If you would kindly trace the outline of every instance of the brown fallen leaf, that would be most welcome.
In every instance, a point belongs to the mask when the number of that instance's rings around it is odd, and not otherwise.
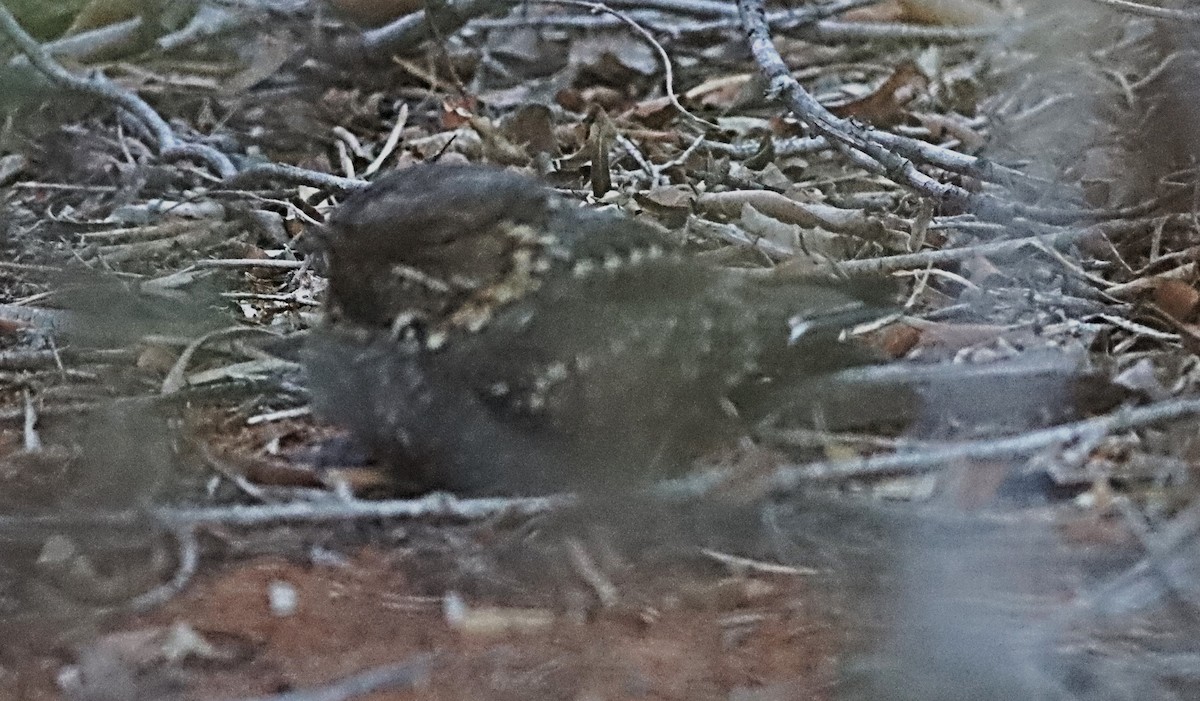
[[[691,212],[696,195],[692,188],[683,185],[660,186],[644,193],[635,195],[637,202],[671,228],[681,224]]]
[[[847,21],[862,22],[898,22],[907,20],[906,10],[900,0],[885,0],[868,6],[852,9],[842,14],[841,18]]]
[[[881,127],[888,127],[904,121],[909,113],[904,107],[928,90],[930,80],[913,61],[907,60],[900,63],[889,77],[873,92],[861,98],[829,108],[838,117],[857,119]]]
[[[869,343],[883,352],[886,357],[896,359],[903,357],[921,342],[921,331],[913,326],[901,323],[889,325],[867,339]]]
[[[0,336],[13,336],[23,331],[32,327],[30,323],[18,320],[0,319]]]
[[[651,128],[661,128],[666,126],[678,115],[678,111],[669,97],[663,96],[644,100],[636,104],[624,114],[622,118],[637,122]]]
[[[445,130],[454,130],[469,125],[477,113],[479,105],[477,99],[472,96],[463,96],[452,98],[448,98],[443,101],[441,117],[441,127]]]
[[[469,121],[471,126],[481,138],[481,144],[484,156],[489,162],[505,165],[523,166],[528,164],[530,159],[524,147],[509,140],[505,135],[503,131],[486,118],[472,116]]]
[[[1200,292],[1191,284],[1182,280],[1172,279],[1158,279],[1154,281],[1151,293],[1152,300],[1161,310],[1180,323],[1196,322],[1197,318],[1197,312],[1200,307]]]
[[[1005,14],[993,5],[982,0],[898,0],[903,10],[903,18],[909,21],[938,25],[959,27],[982,26],[1003,22],[1006,18]]]
[[[552,113],[547,106],[534,103],[520,108],[503,123],[501,131],[509,142],[523,145],[528,156],[544,153],[556,156],[560,153],[557,142]]]

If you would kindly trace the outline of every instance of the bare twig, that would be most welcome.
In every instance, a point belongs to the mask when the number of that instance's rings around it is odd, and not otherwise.
[[[95,249],[95,257],[110,264],[165,254],[175,250],[186,250],[214,244],[223,240],[237,228],[232,222],[225,222],[214,225],[201,221],[184,220],[160,227],[146,227],[145,231],[151,234],[167,232],[167,237],[101,246]],[[181,233],[169,234],[173,231],[181,231]]]
[[[300,418],[312,415],[311,407],[303,406],[258,414],[247,418],[246,425],[255,425],[283,420]]]
[[[38,414],[34,405],[29,391],[26,388],[23,392],[23,396],[25,412],[25,420],[23,430],[23,447],[24,451],[31,453],[39,451],[43,449],[43,444],[39,435],[36,429],[38,421]]]
[[[8,351],[0,351],[0,369],[9,371],[30,370],[54,366],[56,361],[56,353],[52,350],[40,350],[19,349]]]
[[[263,505],[236,505],[217,507],[157,507],[146,510],[100,511],[78,511],[33,515],[0,515],[0,531],[15,532],[39,531],[48,528],[140,528],[149,521],[175,527],[216,524],[234,527],[248,527],[287,523],[325,523],[360,520],[429,519],[449,519],[471,521],[486,520],[502,515],[535,515],[570,505],[575,499],[570,494],[544,497],[459,499],[445,494],[432,494],[419,499],[406,500],[303,502]]]
[[[207,343],[213,340],[242,335],[263,333],[270,334],[271,332],[263,328],[247,326],[233,326],[207,333],[188,344],[164,379],[160,391],[164,395],[176,393],[188,383],[185,375],[187,367],[197,350]]]
[[[832,19],[821,21],[801,30],[801,34],[821,41],[876,41],[880,40],[951,43],[982,40],[995,37],[1003,31],[1011,31],[1011,25],[1002,24],[961,27],[891,23],[852,22]]]
[[[344,701],[375,692],[400,689],[416,689],[425,684],[428,676],[431,659],[430,655],[419,655],[408,661],[399,664],[375,668],[314,689],[289,691],[283,693],[237,700],[239,701]]]
[[[1043,236],[1024,237],[974,245],[865,259],[843,261],[838,264],[839,269],[851,274],[878,273],[885,273],[903,270],[922,269],[929,266],[964,261],[978,256],[987,257],[1012,254],[1027,246],[1054,245],[1063,245],[1082,238],[1088,234],[1088,230],[1071,230]]]
[[[726,17],[735,14],[737,10],[727,3],[716,0],[616,0],[611,4],[627,7],[703,17]]]
[[[436,10],[427,9],[407,15],[381,27],[367,31],[339,43],[334,48],[335,55],[352,56],[383,56],[411,51],[436,34],[443,36],[454,33],[471,19],[495,12],[505,11],[518,4],[518,0],[448,0],[437,3]]]
[[[108,54],[113,51],[127,47],[133,47],[142,30],[143,20],[140,16],[69,36],[46,43],[44,47],[49,54],[56,57],[68,57],[81,62],[102,53]],[[12,63],[16,64],[26,59],[22,57],[14,57]]]
[[[299,261],[280,259],[206,259],[198,260],[193,263],[194,268],[255,268],[296,269],[303,267],[303,263]]]
[[[828,139],[824,137],[788,137],[788,138],[771,138],[771,148],[776,156],[789,156],[820,152],[832,147]],[[715,152],[725,154],[735,158],[747,159],[758,153],[764,147],[761,141],[729,143],[705,140],[703,146]]]
[[[364,177],[369,177],[381,169],[398,144],[408,119],[408,104],[403,104],[395,118],[395,123],[379,153],[363,172]]]
[[[233,31],[253,21],[247,11],[234,12],[227,8],[204,2],[198,9],[187,25],[177,31],[159,38],[156,42],[157,49],[165,52],[175,50],[219,34]]]
[[[772,260],[777,262],[786,260],[795,256],[796,252],[793,247],[783,245],[771,240],[758,237],[753,237],[739,227],[733,225],[714,222],[696,217],[691,217],[688,222],[687,229],[690,234],[717,239],[736,246],[751,247],[756,249]]]
[[[0,31],[13,41],[34,66],[53,82],[70,90],[90,95],[118,106],[133,115],[153,135],[161,157],[168,160],[195,159],[207,164],[219,177],[228,178],[235,174],[236,168],[226,155],[207,145],[184,142],[176,136],[167,122],[147,103],[138,96],[117,86],[100,73],[96,73],[90,78],[83,78],[68,71],[52,57],[40,44],[24,31],[7,7],[0,2]]]
[[[946,443],[916,451],[844,461],[825,461],[781,468],[764,480],[766,487],[779,492],[790,492],[802,484],[814,481],[854,479],[893,474],[923,473],[935,470],[957,461],[994,459],[1026,456],[1060,445],[1068,444],[1097,435],[1138,428],[1200,414],[1200,399],[1189,398],[1171,400],[1136,408],[1124,409],[1099,417],[1029,432],[1015,436]]]
[[[123,610],[134,612],[145,611],[156,607],[168,601],[177,595],[185,588],[197,571],[199,563],[199,548],[193,527],[184,526],[172,529],[170,533],[178,545],[177,561],[174,573],[169,581],[135,597],[121,606]]]
[[[726,566],[732,573],[739,574],[747,572],[753,572],[770,575],[805,576],[818,574],[819,570],[813,568],[779,564],[730,554],[704,547],[700,552],[704,555]]]
[[[596,14],[603,13],[616,17],[624,24],[632,29],[644,39],[656,52],[664,68],[665,93],[672,106],[681,114],[694,123],[708,128],[719,129],[718,125],[703,119],[693,114],[680,103],[674,88],[674,76],[673,67],[669,56],[663,47],[650,32],[626,14],[599,2],[592,2],[585,0],[542,0],[545,2],[585,8]]]
[[[1003,25],[988,25],[976,27],[958,27],[886,23],[851,22],[829,19],[810,20],[804,14],[793,11],[769,12],[766,18],[773,29],[792,30],[812,41],[842,42],[859,41],[880,41],[939,43],[958,43],[991,38],[1010,28]],[[564,15],[523,15],[499,18],[474,20],[471,25],[484,29],[501,29],[517,27],[559,27],[581,29],[601,29],[619,26],[621,22],[615,18],[606,16]],[[721,16],[717,19],[668,23],[632,8],[629,12],[643,25],[676,38],[696,34],[706,34],[740,28],[740,23],[736,16]]]
[[[972,163],[984,171],[986,167],[966,156],[951,156],[949,151],[893,134],[884,133],[833,115],[796,81],[772,42],[762,0],[737,0],[743,26],[748,36],[751,51],[762,72],[769,82],[768,96],[780,99],[801,119],[811,126],[817,133],[828,138],[852,161],[874,172],[880,173],[952,210],[973,212],[982,219],[1005,222],[1019,216],[1042,221],[1069,222],[1094,214],[1086,210],[1036,207],[1005,201],[990,195],[972,193],[959,186],[940,182],[919,170],[909,157],[919,157],[926,162],[951,170]],[[992,179],[1000,179],[996,173],[990,173]]]
[[[735,6],[725,2],[710,0],[614,0],[611,4],[641,10],[653,10],[668,13],[717,18],[721,17],[734,18],[738,15]],[[807,24],[820,19],[833,16],[859,7],[874,4],[877,0],[842,0],[838,2],[823,3],[780,12],[771,13],[769,19],[773,21]]]
[[[1193,618],[1200,616],[1200,602],[1193,572],[1181,573],[1178,567],[1171,567],[1172,560],[1177,554],[1163,544],[1154,534],[1144,515],[1126,498],[1117,498],[1115,502],[1131,531],[1148,554],[1145,562],[1167,591],[1189,609]],[[1195,565],[1200,565],[1192,558]]]
[[[593,590],[602,606],[609,609],[619,603],[619,594],[617,588],[596,564],[581,541],[577,538],[568,538],[566,543],[570,556],[571,562],[577,573]]]
[[[236,188],[267,181],[277,181],[300,185],[305,185],[342,194],[346,194],[365,187],[368,183],[363,180],[351,179],[285,164],[267,163],[259,163],[247,167],[222,184],[230,188]]]
[[[1092,2],[1126,13],[1140,16],[1188,22],[1200,22],[1200,12],[1152,6],[1126,0],[1092,0]]]
[[[1169,525],[1157,534],[1143,534],[1143,543],[1149,552],[1148,556],[1089,596],[1082,598],[1074,610],[1097,610],[1106,615],[1116,616],[1126,614],[1143,608],[1159,598],[1162,587],[1160,583],[1163,577],[1194,589],[1197,570],[1200,566],[1196,550],[1200,528],[1200,503],[1195,503],[1173,519]]]

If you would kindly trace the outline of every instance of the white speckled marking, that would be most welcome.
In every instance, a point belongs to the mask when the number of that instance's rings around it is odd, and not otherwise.
[[[597,266],[595,262],[587,259],[578,261],[573,267],[572,274],[576,277],[584,277],[595,271]]]

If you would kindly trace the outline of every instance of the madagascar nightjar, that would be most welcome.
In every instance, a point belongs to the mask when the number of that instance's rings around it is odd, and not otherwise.
[[[680,473],[696,457],[744,433],[744,420],[765,410],[755,404],[791,378],[810,378],[869,360],[867,351],[837,339],[842,329],[884,313],[889,290],[878,282],[800,281],[768,271],[719,267],[687,253],[668,232],[620,214],[585,209],[524,176],[482,166],[420,165],[392,173],[346,199],[327,222],[329,285],[326,323],[315,331],[304,355],[314,403],[319,415],[350,430],[381,461],[392,466],[408,490],[445,489],[469,494],[542,492],[562,488],[600,489]]]

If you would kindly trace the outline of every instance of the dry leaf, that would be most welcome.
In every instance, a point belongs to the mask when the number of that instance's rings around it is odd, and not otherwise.
[[[1007,20],[1006,15],[993,5],[982,0],[898,0],[904,11],[904,18],[910,21],[937,25],[963,27],[993,25]]]
[[[907,11],[900,0],[882,0],[884,1],[863,7],[855,8],[843,13],[841,17],[846,21],[867,22],[900,22],[907,19]]]
[[[569,53],[569,65],[576,71],[573,83],[577,88],[600,84],[625,89],[636,81],[655,75],[660,69],[659,60],[654,50],[646,42],[631,36],[627,33],[607,32],[588,35],[571,43]]]
[[[512,165],[523,166],[529,163],[530,158],[523,146],[514,143],[504,136],[502,131],[485,118],[472,116],[469,120],[470,125],[480,136],[484,156],[488,161],[503,165]]]
[[[4,319],[0,319],[0,335],[9,336],[15,335],[30,328],[30,323],[20,321]]]
[[[1142,358],[1112,379],[1113,384],[1145,397],[1155,400],[1166,399],[1169,395],[1168,389],[1162,385],[1156,374],[1154,364],[1149,358]]]
[[[621,90],[609,86],[599,85],[585,88],[580,92],[580,96],[586,108],[596,106],[607,111],[616,113],[626,110],[630,101],[626,94]]]
[[[904,357],[920,342],[922,332],[913,326],[907,324],[897,323],[886,327],[876,334],[871,340],[871,344],[881,350],[887,357],[896,359]]]
[[[1160,278],[1154,281],[1151,294],[1153,301],[1161,310],[1180,323],[1196,322],[1197,311],[1200,304],[1200,294],[1193,285],[1181,280]]]
[[[275,74],[277,70],[296,54],[296,46],[265,33],[253,43],[253,54],[249,65],[222,84],[222,91],[229,95],[240,95],[258,83]]]
[[[656,129],[664,127],[672,121],[679,112],[669,97],[664,96],[640,101],[624,115],[648,127]]]
[[[667,228],[676,228],[683,225],[692,210],[692,204],[696,196],[693,189],[684,185],[675,185],[654,188],[648,192],[635,195],[636,201],[644,208],[660,220]]]
[[[596,115],[590,134],[587,148],[590,152],[591,160],[591,179],[593,196],[600,197],[612,189],[611,166],[609,159],[609,149],[618,132],[616,126],[604,111],[600,110]]]
[[[706,108],[721,109],[726,109],[734,106],[743,94],[753,78],[755,74],[747,73],[717,77],[706,80],[686,92],[683,97],[690,103],[694,103]]]
[[[459,96],[461,97],[448,98],[444,100],[441,118],[441,127],[445,130],[453,130],[469,125],[477,112],[478,108],[478,100],[472,96]]]
[[[27,158],[21,154],[8,154],[0,158],[0,187],[6,187],[12,184],[19,176],[23,174],[28,164]]]
[[[869,95],[847,103],[829,108],[833,113],[840,117],[857,119],[881,127],[887,127],[900,123],[909,116],[905,106],[921,95],[927,92],[929,85],[929,79],[912,60],[906,60],[897,66],[885,82]]]
[[[556,157],[559,153],[551,110],[543,104],[529,104],[519,109],[503,124],[502,133],[511,144],[522,144],[528,157],[544,152]]]
[[[148,0],[90,0],[78,13],[64,35],[71,35],[117,23],[141,15],[148,7]]]
[[[172,368],[178,358],[178,354],[171,348],[161,345],[147,345],[139,354],[136,361],[136,368],[157,374],[164,375]]]
[[[1115,205],[1123,198],[1119,191],[1123,188],[1118,181],[1123,179],[1122,161],[1126,158],[1120,149],[1110,146],[1097,146],[1088,149],[1075,170],[1083,188],[1087,203],[1092,206],[1101,208]]]

